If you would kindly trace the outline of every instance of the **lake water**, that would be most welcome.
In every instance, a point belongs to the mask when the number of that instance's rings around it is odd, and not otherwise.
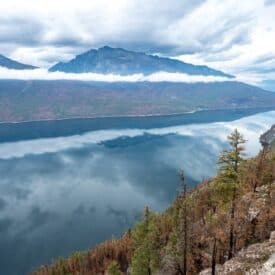
[[[234,128],[238,128],[248,140],[247,147],[247,155],[255,155],[260,148],[258,137],[275,122],[275,111],[259,110],[240,111],[216,111],[177,116],[142,118],[77,119],[52,122],[34,122],[18,124],[0,124],[0,262],[1,274],[25,274],[43,263],[48,263],[55,258],[68,255],[77,250],[85,250],[104,240],[120,234],[135,223],[146,204],[157,211],[161,211],[169,205],[175,196],[179,183],[177,173],[180,168],[185,169],[190,186],[214,174],[216,170],[216,159],[221,149],[226,147],[226,137]]]

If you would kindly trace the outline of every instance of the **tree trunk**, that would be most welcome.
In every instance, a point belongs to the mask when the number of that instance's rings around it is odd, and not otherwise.
[[[186,182],[184,185],[184,199],[185,197],[184,204],[184,255],[183,270],[183,274],[186,275],[187,273],[187,214],[186,197],[186,191],[187,193]]]
[[[212,256],[211,271],[211,275],[215,275],[216,273],[216,255],[217,251],[216,242],[216,238],[214,238],[214,242],[213,247]]]
[[[177,266],[177,270],[176,275],[181,274],[179,275],[184,275],[184,273],[181,268],[179,264]]]
[[[231,259],[233,257],[234,243],[234,225],[235,211],[235,207],[236,191],[236,187],[234,187],[233,192],[232,204],[231,208],[230,219],[230,224],[229,241],[229,246],[228,259]]]
[[[187,241],[188,237],[187,230],[188,230],[187,225],[187,201],[186,203],[187,195],[187,186],[185,181],[184,172],[182,171],[180,171],[180,176],[182,184],[183,192],[184,203],[183,208],[183,244],[184,242],[183,251],[183,269],[181,274],[186,275],[187,273]]]

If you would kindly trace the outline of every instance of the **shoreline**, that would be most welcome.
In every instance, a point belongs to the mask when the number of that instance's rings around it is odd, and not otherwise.
[[[243,110],[241,111],[250,110],[263,110],[270,111],[275,110],[275,106],[271,107],[258,107],[246,108],[224,109],[206,109],[196,110],[185,112],[178,112],[166,114],[155,114],[133,115],[121,115],[99,116],[86,116],[88,117],[83,116],[66,118],[46,119],[29,120],[17,121],[6,121],[0,122],[0,125],[7,124],[19,124],[45,122],[65,121],[68,120],[75,120],[79,119],[80,120],[91,119],[95,120],[96,119],[105,119],[112,118],[116,119],[131,118],[142,118],[167,117],[174,116],[189,115],[202,112],[224,111],[234,111]]]
[[[162,117],[176,116],[192,114],[204,111],[214,111],[223,110],[221,109],[216,109],[210,110],[204,109],[206,110],[201,110],[185,112],[174,113],[164,114],[155,114],[135,115],[120,115],[100,116],[89,116],[85,117],[85,116],[66,118],[48,119],[30,120],[18,121],[14,121],[0,122],[0,126],[2,124],[19,124],[37,122],[47,122],[62,121],[66,120],[85,119],[100,119],[115,118],[119,119],[120,118],[137,118],[156,117]],[[275,106],[274,109],[275,111]]]

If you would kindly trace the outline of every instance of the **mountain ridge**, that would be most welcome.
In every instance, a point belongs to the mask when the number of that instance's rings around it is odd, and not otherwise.
[[[38,68],[38,67],[31,65],[21,63],[15,60],[9,58],[1,54],[0,55],[0,67],[3,67],[8,69],[23,70],[30,69],[34,69]]]
[[[146,75],[161,71],[173,73],[184,73],[192,75],[197,75],[218,76],[222,77],[233,78],[233,76],[218,70],[216,70],[204,65],[195,65],[166,57],[160,57],[156,55],[149,55],[145,53],[126,50],[122,48],[114,48],[107,46],[105,46],[98,49],[92,49],[76,56],[72,59],[66,62],[60,62],[49,68],[50,72],[58,71],[70,73],[85,73],[89,72],[100,73],[111,73],[123,75],[142,73]]]

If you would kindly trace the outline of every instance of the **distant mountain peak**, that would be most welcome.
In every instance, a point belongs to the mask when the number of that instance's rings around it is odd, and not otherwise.
[[[218,76],[232,78],[233,76],[205,66],[200,66],[187,63],[174,59],[166,58],[155,55],[150,55],[140,52],[136,52],[120,48],[114,48],[106,45],[98,49],[92,49],[79,55],[67,62],[59,62],[48,70],[51,71],[60,71],[70,73],[85,73],[89,72],[100,73],[110,73],[124,75],[128,75],[138,73],[142,73],[146,75],[157,72],[162,71],[173,73],[183,73],[193,75],[197,75]]]
[[[102,47],[97,50],[112,50],[117,49],[112,47],[111,47],[107,45],[106,45]]]
[[[0,55],[0,67],[4,67],[5,68],[18,70],[33,69],[37,68],[37,67],[30,65],[24,64],[17,61],[11,59],[1,54]]]
[[[103,46],[97,49],[98,50],[94,49],[96,51],[117,51],[132,52],[130,51],[120,47],[113,47],[106,45],[104,46]],[[137,53],[136,51],[135,53]]]

